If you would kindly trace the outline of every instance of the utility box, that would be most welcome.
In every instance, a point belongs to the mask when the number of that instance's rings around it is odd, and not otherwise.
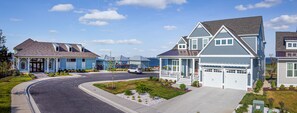
[[[264,101],[258,100],[253,100],[252,113],[255,113],[256,109],[258,111],[258,110],[263,111],[260,113],[264,113]],[[258,112],[258,113],[259,113],[260,112]]]

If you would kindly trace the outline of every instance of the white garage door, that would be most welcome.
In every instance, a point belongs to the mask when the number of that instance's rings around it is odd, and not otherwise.
[[[237,89],[242,90],[246,90],[247,88],[247,71],[245,69],[241,70],[235,69],[226,69],[224,76],[225,76],[224,83],[224,88]]]
[[[223,78],[223,76],[222,69],[216,69],[211,68],[207,69],[204,69],[203,77],[204,76],[203,82],[204,86],[216,87],[221,88],[222,88]]]

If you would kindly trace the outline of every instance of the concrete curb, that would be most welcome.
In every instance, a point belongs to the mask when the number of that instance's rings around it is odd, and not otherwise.
[[[52,77],[37,79],[26,82],[19,84],[12,89],[11,94],[11,113],[29,113],[27,112],[36,113],[41,113],[36,103],[30,93],[30,88],[35,85],[41,82],[41,81],[53,79],[64,78],[72,78],[81,77],[81,75],[73,74],[73,76],[68,76]]]
[[[113,81],[108,80],[110,81],[103,81],[91,82],[87,82],[79,85],[78,87],[85,92],[90,95],[108,104],[121,110],[124,112],[129,113],[138,113],[138,112],[134,110],[122,105],[115,102],[103,96],[101,96],[101,95],[94,92],[89,89],[85,88],[84,85],[87,85],[92,84],[92,85],[96,83],[100,83],[111,82]],[[147,79],[147,77],[145,78],[136,78],[132,79],[118,80],[114,80],[117,81],[125,81],[134,80]],[[101,90],[100,88],[99,90]]]

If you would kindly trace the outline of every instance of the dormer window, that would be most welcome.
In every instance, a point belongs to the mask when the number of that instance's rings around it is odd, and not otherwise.
[[[233,45],[233,39],[231,38],[218,38],[220,39],[215,39],[215,46],[229,46]]]
[[[192,39],[193,45],[192,43],[192,48],[193,50],[197,50],[198,48],[197,43],[197,39]]]
[[[83,51],[85,50],[83,46],[81,49],[81,52],[85,52]]]
[[[73,49],[71,45],[69,44],[65,44],[69,52],[72,52]]]
[[[297,49],[297,42],[286,42],[286,49]]]
[[[53,44],[55,51],[59,51],[60,46],[57,44],[55,43]]]
[[[178,47],[178,49],[186,49],[186,44],[179,44]]]

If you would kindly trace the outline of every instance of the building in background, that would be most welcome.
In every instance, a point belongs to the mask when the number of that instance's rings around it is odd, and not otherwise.
[[[80,44],[63,43],[49,42],[43,42],[35,41],[31,39],[27,39],[27,40],[23,42],[15,47],[14,48],[14,67],[19,70],[19,71],[28,73],[33,72],[56,72],[59,70],[67,70],[71,69],[75,70],[80,69],[94,69],[96,64],[96,58],[100,56],[90,51],[84,47]]]

